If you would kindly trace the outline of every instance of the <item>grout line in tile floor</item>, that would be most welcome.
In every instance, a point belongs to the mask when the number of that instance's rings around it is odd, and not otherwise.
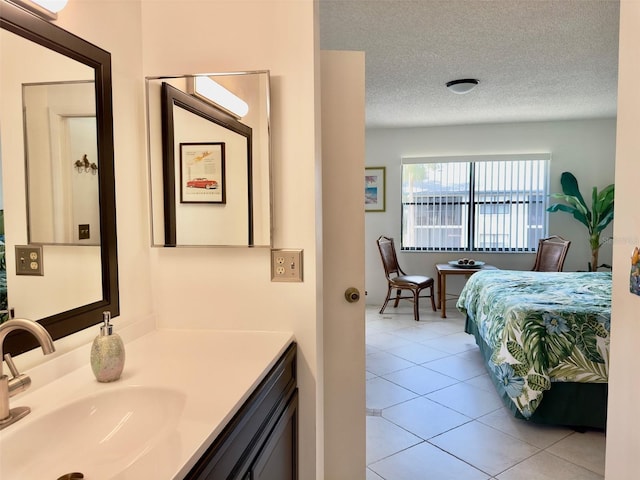
[[[412,306],[389,307],[384,315],[378,314],[379,306],[366,306],[367,373],[367,480],[403,480],[409,478],[425,478],[431,480],[600,480],[604,478],[605,433],[600,431],[576,432],[568,428],[538,425],[514,418],[504,406],[486,372],[484,362],[473,337],[464,333],[464,318],[453,308],[446,319],[440,318],[439,312],[421,311],[421,322],[414,322]]]

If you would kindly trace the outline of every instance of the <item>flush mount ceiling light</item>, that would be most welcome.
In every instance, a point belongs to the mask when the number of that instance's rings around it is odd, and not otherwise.
[[[466,94],[472,90],[478,85],[479,81],[476,79],[460,79],[447,82],[446,85],[447,88],[454,93],[459,94]]]
[[[9,0],[10,2],[22,7],[27,10],[39,16],[49,20],[53,20],[57,19],[57,14],[67,5],[67,0]]]
[[[209,77],[207,76],[196,76],[189,80],[187,87],[189,93],[206,101],[212,103],[235,116],[238,119],[246,116],[249,110],[248,104],[243,100]]]

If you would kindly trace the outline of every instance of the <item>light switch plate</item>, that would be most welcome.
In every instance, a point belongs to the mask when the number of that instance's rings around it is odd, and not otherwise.
[[[79,224],[78,227],[78,236],[79,240],[90,239],[90,224]]]
[[[41,245],[31,245],[25,246],[15,245],[16,269],[16,275],[20,275],[43,276],[43,249]]]
[[[303,250],[299,249],[271,249],[271,281],[276,282],[303,282]]]

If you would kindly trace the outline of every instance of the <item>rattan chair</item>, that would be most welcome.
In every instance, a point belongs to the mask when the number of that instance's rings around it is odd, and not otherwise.
[[[434,281],[431,277],[419,275],[407,275],[399,266],[393,239],[384,236],[380,236],[377,241],[378,248],[380,253],[388,285],[388,291],[383,305],[380,311],[382,315],[391,297],[393,290],[397,290],[394,303],[394,307],[398,306],[399,300],[404,299],[412,299],[414,303],[414,320],[419,322],[419,303],[420,293],[424,290],[428,289],[430,295],[422,295],[430,298],[433,311],[437,311],[434,298]],[[409,290],[412,296],[401,296],[402,290]]]
[[[552,236],[547,238],[539,240],[535,263],[532,269],[533,271],[546,272],[558,272],[562,271],[564,262],[571,242],[559,236]]]

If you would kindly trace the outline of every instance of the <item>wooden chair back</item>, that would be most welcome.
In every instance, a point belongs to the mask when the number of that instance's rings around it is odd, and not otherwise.
[[[387,279],[389,280],[395,276],[405,275],[399,265],[393,239],[385,236],[380,236],[377,241],[377,243],[381,258]]]
[[[537,253],[535,263],[532,269],[533,271],[550,272],[558,272],[562,271],[564,262],[571,242],[559,236],[553,236],[539,240]]]

